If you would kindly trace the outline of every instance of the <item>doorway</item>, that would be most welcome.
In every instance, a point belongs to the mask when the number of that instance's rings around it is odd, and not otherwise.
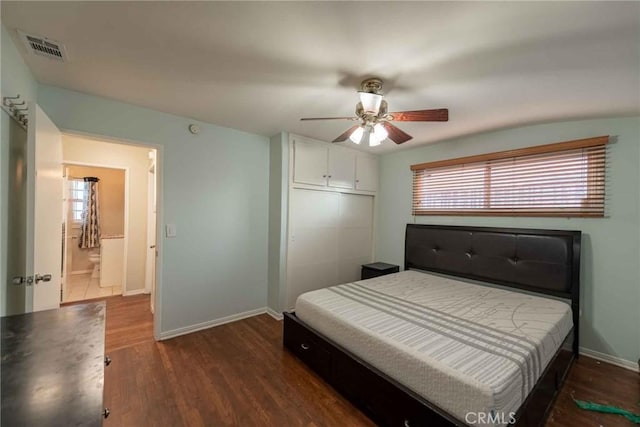
[[[152,153],[155,181],[160,185],[162,180],[161,163],[161,146],[69,133],[62,133],[36,103],[28,103],[28,126],[15,122],[7,115],[2,117],[2,126],[6,129],[7,145],[3,146],[2,183],[4,198],[2,202],[7,208],[3,217],[3,231],[6,237],[2,246],[4,283],[1,290],[0,315],[10,315],[57,308],[61,304],[63,269],[62,255],[63,229],[66,223],[61,202],[65,197],[64,165],[79,163],[88,166],[129,170],[129,184],[125,191],[130,213],[124,217],[125,227],[123,238],[127,255],[124,262],[122,292],[124,296],[153,292],[152,299],[158,302],[162,278],[155,270],[162,268],[154,259],[147,263],[147,236],[150,232],[147,226],[148,211],[147,202],[148,177]],[[118,161],[118,153],[132,150],[140,152],[141,165],[137,181],[143,193],[135,196],[134,181],[134,168]],[[160,216],[154,223],[161,223],[161,191],[156,186],[154,193],[158,208],[153,211]],[[160,304],[155,302],[154,335],[159,336]],[[134,223],[131,212],[135,209],[142,214],[142,223]],[[150,282],[144,278],[148,267],[154,273]],[[161,240],[156,249],[161,253]],[[65,155],[63,160],[63,138],[65,146]],[[137,255],[132,259],[132,248]],[[92,174],[79,174],[83,178]],[[135,236],[131,230],[139,230]]]
[[[99,167],[77,162],[64,164],[63,213],[64,220],[62,246],[62,284],[61,303],[73,302],[123,294],[126,277],[126,249],[125,244],[126,238],[125,221],[128,211],[128,202],[125,196],[128,185],[128,168]],[[90,230],[94,224],[98,233],[93,239]],[[92,210],[92,200],[97,201],[93,207],[95,215],[89,215]]]
[[[70,211],[66,216],[70,221],[65,240],[66,244],[66,276],[63,280],[63,301],[75,301],[119,295],[127,296],[153,293],[155,289],[156,256],[148,251],[149,234],[156,236],[156,179],[149,183],[149,171],[156,172],[156,149],[148,146],[136,145],[65,133],[62,137],[63,159],[71,185],[79,180],[98,178],[99,221],[100,235],[95,249],[79,249],[77,240],[80,230],[74,229],[73,214],[77,220],[82,216]],[[71,193],[66,207],[73,209],[71,202],[81,205]],[[94,264],[88,263],[87,254],[93,254]]]

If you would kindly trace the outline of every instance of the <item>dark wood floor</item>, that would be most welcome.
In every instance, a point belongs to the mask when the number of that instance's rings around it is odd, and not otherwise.
[[[162,342],[155,342],[152,337],[152,322],[148,296],[107,297],[106,350],[114,362],[105,370],[105,402],[112,414],[105,422],[104,426],[308,426],[373,426],[370,421],[299,361],[282,348],[282,324],[267,315],[262,315]],[[582,411],[576,407],[570,397],[615,405],[640,413],[640,374],[582,357],[574,366],[549,419],[547,427],[584,426],[631,426],[630,422],[619,416]]]

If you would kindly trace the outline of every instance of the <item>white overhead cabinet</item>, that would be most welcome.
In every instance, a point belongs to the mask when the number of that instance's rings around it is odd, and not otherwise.
[[[356,157],[356,169],[355,189],[365,191],[377,191],[378,183],[378,159],[374,156],[368,155],[364,153],[358,153]]]
[[[328,171],[328,178],[327,185],[331,187],[350,189],[354,189],[355,171],[355,161],[356,155],[354,151],[338,146],[328,146],[328,163],[327,167]]]
[[[304,184],[321,186],[325,186],[327,182],[327,147],[311,142],[302,141],[298,139],[294,141],[293,149],[294,161],[293,178],[294,182]]]
[[[316,186],[329,191],[353,190],[357,192],[373,192],[377,191],[378,167],[377,157],[348,148],[299,137],[292,137],[292,154],[293,158],[292,167],[293,171],[292,178],[292,184],[296,187],[303,187],[307,185]]]

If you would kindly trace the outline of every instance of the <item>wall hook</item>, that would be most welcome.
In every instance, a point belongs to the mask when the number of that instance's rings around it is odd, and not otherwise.
[[[27,125],[28,121],[27,112],[29,108],[25,100],[18,102],[16,101],[21,99],[21,95],[17,94],[16,96],[6,96],[2,97],[2,109],[22,127],[26,130]],[[18,108],[18,106],[22,106],[26,106],[23,108]]]

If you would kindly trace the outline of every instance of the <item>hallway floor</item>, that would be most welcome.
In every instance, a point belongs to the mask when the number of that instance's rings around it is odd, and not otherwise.
[[[64,294],[63,302],[72,302],[111,296],[122,295],[122,286],[102,287],[99,286],[99,278],[92,278],[92,273],[87,273],[83,274],[68,275],[68,283],[65,296]]]

